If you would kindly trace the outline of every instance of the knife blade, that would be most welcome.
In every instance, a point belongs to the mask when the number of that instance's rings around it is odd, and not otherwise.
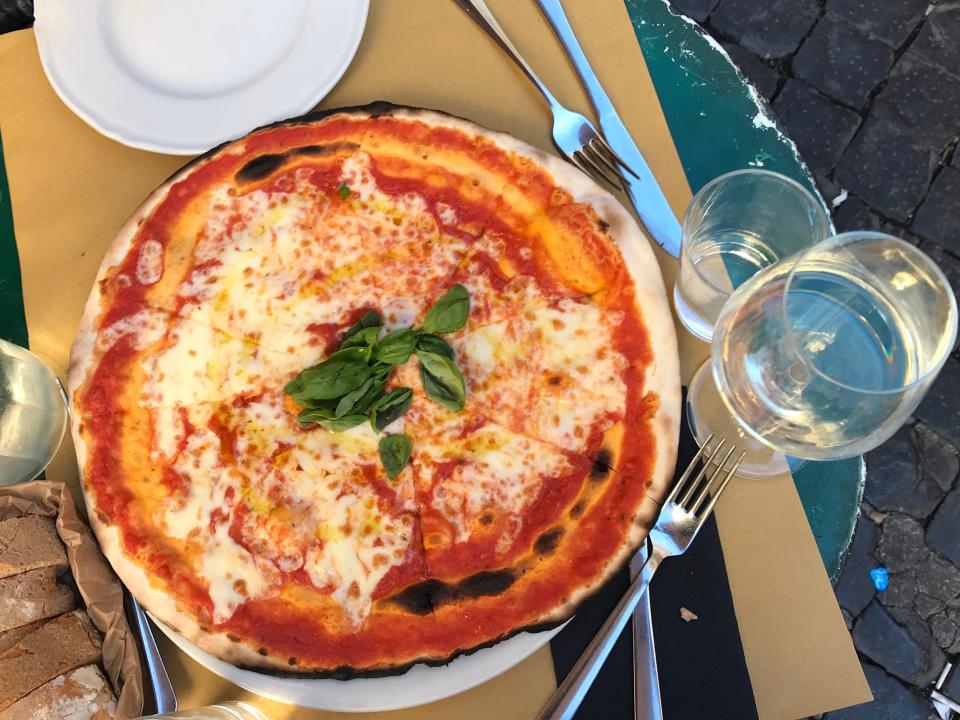
[[[563,46],[586,91],[608,144],[635,173],[636,177],[627,172],[621,173],[623,188],[647,232],[666,252],[675,257],[679,256],[681,241],[681,226],[662,191],[652,171],[623,123],[589,63],[571,27],[559,0],[537,0],[539,7]]]
[[[663,720],[659,682],[650,603],[650,589],[642,598],[632,619],[634,674],[634,704],[635,720]],[[629,567],[631,580],[640,573],[648,555],[648,544],[646,541],[631,560]]]

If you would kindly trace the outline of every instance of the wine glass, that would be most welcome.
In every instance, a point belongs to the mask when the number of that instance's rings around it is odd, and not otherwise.
[[[731,292],[759,270],[805,250],[830,236],[830,222],[823,205],[807,190],[790,178],[767,170],[747,169],[721,175],[705,185],[692,200],[683,217],[680,265],[674,290],[674,304],[679,319],[694,336],[707,342],[711,340],[716,319]]]
[[[59,447],[65,431],[67,416],[65,396],[54,374],[40,358],[25,349],[7,341],[0,340],[0,486],[16,484],[36,478],[47,466]]]
[[[789,466],[783,455],[809,460],[832,460],[858,456],[887,440],[914,411],[954,347],[957,331],[957,303],[944,274],[928,256],[904,241],[882,233],[855,232],[838,235],[812,247],[794,261],[777,264],[758,273],[733,293],[718,316],[709,361],[699,370],[688,391],[688,415],[694,435],[703,443],[712,430],[728,429],[731,415],[736,421],[741,438],[747,442],[747,456],[739,474],[750,477],[766,477],[783,472]]]

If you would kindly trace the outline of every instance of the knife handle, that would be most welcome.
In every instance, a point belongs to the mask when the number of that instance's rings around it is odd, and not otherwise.
[[[598,116],[602,116],[611,111],[615,112],[611,101],[602,86],[577,39],[564,11],[560,0],[536,0],[538,6],[559,39],[587,91],[588,96]]]

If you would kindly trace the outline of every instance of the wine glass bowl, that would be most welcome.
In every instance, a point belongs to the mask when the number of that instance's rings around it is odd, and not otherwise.
[[[874,448],[892,435],[914,411],[954,346],[957,330],[957,303],[945,276],[929,257],[908,243],[882,233],[855,232],[838,235],[812,247],[794,262],[776,264],[755,275],[731,295],[717,319],[711,351],[711,369],[716,388],[727,410],[756,441],[786,455],[811,460],[828,460],[852,457]],[[701,427],[698,435],[715,428]]]

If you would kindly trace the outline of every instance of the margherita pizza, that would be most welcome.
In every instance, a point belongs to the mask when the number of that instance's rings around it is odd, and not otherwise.
[[[91,520],[108,559],[133,593],[153,614],[204,649],[235,664],[279,671],[335,676],[397,672],[415,662],[441,662],[519,631],[559,623],[611,575],[644,538],[675,462],[679,398],[678,363],[674,332],[657,264],[637,225],[615,200],[569,165],[502,134],[439,113],[378,105],[301,118],[262,129],[191,162],[149,197],[119,234],[102,265],[73,348],[70,373],[74,436]],[[427,320],[428,312],[455,297],[460,319]],[[331,354],[349,346],[346,365],[332,369]]]

